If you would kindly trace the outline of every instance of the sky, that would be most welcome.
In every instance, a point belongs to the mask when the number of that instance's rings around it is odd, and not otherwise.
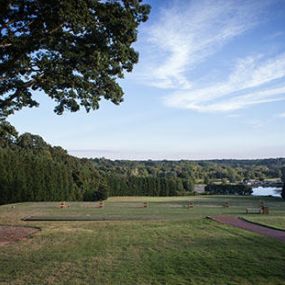
[[[100,109],[87,114],[83,110],[76,113],[65,113],[60,116],[53,113],[54,104],[50,98],[42,93],[35,94],[41,104],[39,108],[25,109],[8,118],[20,133],[27,132],[40,135],[50,144],[63,146],[70,154],[80,157],[103,157],[111,159],[152,160],[167,159],[171,160],[190,159],[224,159],[228,158],[243,159],[279,157],[285,157],[285,0],[147,0],[152,7],[149,20],[139,27],[138,41],[133,45],[140,55],[139,63],[133,69],[120,83],[125,93],[124,102],[117,106],[110,102],[102,100]]]

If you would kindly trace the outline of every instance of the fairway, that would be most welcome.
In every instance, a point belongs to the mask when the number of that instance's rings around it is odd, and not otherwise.
[[[62,209],[58,208],[59,202],[24,203],[0,206],[0,225],[23,225],[42,228],[29,239],[16,242],[0,247],[0,284],[123,284],[281,284],[285,284],[285,244],[274,239],[205,219],[208,215],[231,215],[243,217],[249,220],[285,229],[285,202],[277,198],[226,196],[193,196],[189,197],[114,197],[107,200],[102,208],[96,208],[96,204],[91,202],[69,202],[69,208]],[[245,214],[245,208],[257,207],[262,199],[270,209],[270,215]],[[35,221],[22,221],[23,217],[36,217]],[[40,218],[53,219],[53,221],[39,221]],[[229,208],[222,207],[225,202],[229,202]],[[193,208],[187,208],[190,200],[193,204]],[[143,209],[143,202],[148,202],[148,207]]]

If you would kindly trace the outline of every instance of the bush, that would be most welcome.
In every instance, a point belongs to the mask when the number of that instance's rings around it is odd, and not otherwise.
[[[107,199],[108,197],[108,193],[109,193],[108,189],[109,189],[106,183],[105,182],[101,182],[97,190],[92,190],[86,191],[83,195],[83,200],[86,201],[102,201]]]
[[[232,185],[224,185],[210,184],[205,187],[205,191],[209,194],[213,194],[234,195],[234,194],[241,195],[251,195],[252,193],[253,192],[251,187],[247,185],[240,184]]]

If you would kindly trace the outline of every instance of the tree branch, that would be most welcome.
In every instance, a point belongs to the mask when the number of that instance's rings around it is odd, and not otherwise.
[[[6,43],[8,44],[4,44],[0,45],[0,48],[5,48],[13,45],[10,43]]]

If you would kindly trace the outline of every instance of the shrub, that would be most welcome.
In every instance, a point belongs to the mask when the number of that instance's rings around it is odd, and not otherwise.
[[[219,194],[228,195],[232,194],[243,195],[251,195],[252,193],[253,192],[251,187],[247,185],[240,184],[232,185],[230,184],[226,185],[222,184],[220,185],[214,184],[210,184],[205,187],[205,191],[209,194]]]

